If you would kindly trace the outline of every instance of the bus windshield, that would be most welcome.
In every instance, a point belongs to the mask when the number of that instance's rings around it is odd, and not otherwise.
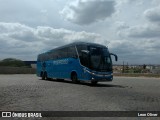
[[[98,71],[105,72],[112,71],[112,63],[111,58],[109,52],[107,48],[96,47],[90,46],[90,65],[91,69]]]
[[[112,63],[111,58],[109,53],[108,48],[100,46],[88,45],[90,46],[77,46],[79,54],[79,56],[81,64],[93,70],[103,72],[108,72],[112,71]],[[85,54],[82,54],[82,50],[83,52]]]

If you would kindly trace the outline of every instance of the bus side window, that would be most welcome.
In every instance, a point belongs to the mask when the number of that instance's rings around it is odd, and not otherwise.
[[[68,49],[67,48],[62,48],[61,51],[60,55],[61,53],[61,58],[66,58],[67,57],[67,53]]]
[[[54,51],[52,51],[50,55],[51,55],[51,60],[57,59],[56,58],[56,52]]]
[[[80,51],[83,50],[87,50],[87,45],[78,45],[76,46],[78,51],[78,52],[81,64],[87,66],[89,65],[88,61],[88,57]]]
[[[77,56],[76,50],[74,46],[70,46],[68,49],[68,57],[74,58],[78,57]]]

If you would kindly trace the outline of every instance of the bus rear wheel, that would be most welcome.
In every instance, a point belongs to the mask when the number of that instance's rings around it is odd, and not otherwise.
[[[48,78],[47,73],[48,72],[43,72],[42,75],[42,80],[50,80],[50,78]]]
[[[74,73],[71,75],[71,79],[73,83],[78,83],[78,78],[76,73]]]
[[[44,71],[41,76],[43,81],[44,79],[45,81],[46,76]]]

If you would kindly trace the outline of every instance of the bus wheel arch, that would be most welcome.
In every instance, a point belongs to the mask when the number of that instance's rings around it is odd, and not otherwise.
[[[73,83],[78,83],[79,81],[78,80],[78,76],[76,72],[77,71],[72,71],[71,74],[71,79]]]

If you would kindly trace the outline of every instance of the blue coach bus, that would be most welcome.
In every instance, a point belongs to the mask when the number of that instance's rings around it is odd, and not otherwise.
[[[97,84],[97,82],[102,81],[112,81],[113,77],[112,62],[111,55],[115,56],[115,60],[117,61],[117,55],[114,54],[109,52],[108,48],[106,46],[94,43],[80,42],[76,42],[60,47],[56,48],[44,53],[38,55],[37,62],[37,76],[42,78],[43,79],[52,79],[50,78],[59,79],[70,79],[75,83],[79,82],[80,81],[87,81],[92,83],[93,84]]]

